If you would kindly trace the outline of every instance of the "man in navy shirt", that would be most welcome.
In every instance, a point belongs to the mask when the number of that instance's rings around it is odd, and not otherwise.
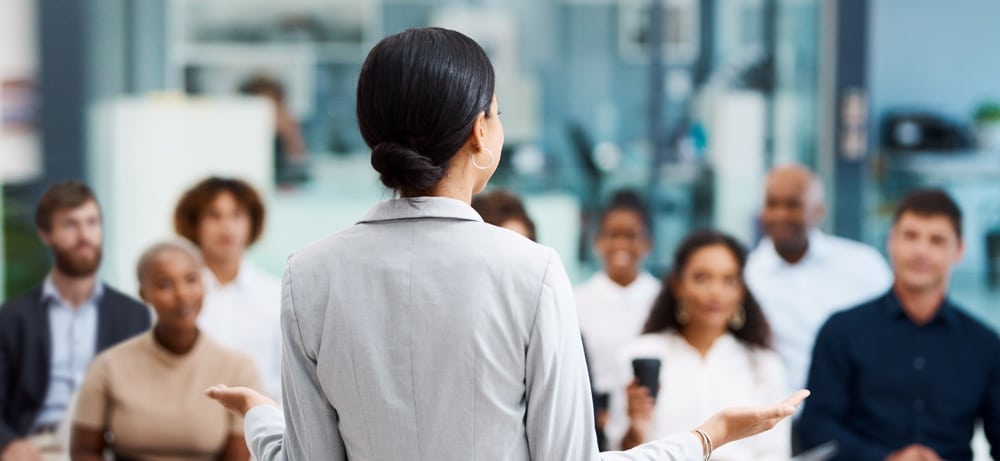
[[[807,448],[833,441],[837,444],[837,459],[855,461],[972,460],[970,444],[976,421],[982,418],[994,459],[1000,459],[1000,337],[947,299],[951,268],[962,258],[961,213],[954,201],[941,190],[921,190],[906,196],[896,213],[887,245],[896,278],[892,289],[881,297],[832,316],[821,329],[815,343],[808,387],[813,392],[801,416],[801,436]]]

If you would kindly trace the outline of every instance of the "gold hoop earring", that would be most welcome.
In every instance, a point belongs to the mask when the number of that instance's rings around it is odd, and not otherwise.
[[[729,322],[729,326],[734,330],[740,330],[744,327],[746,322],[746,318],[745,307],[741,305],[733,316]]]
[[[488,164],[484,166],[482,166],[477,163],[474,154],[471,158],[471,161],[474,167],[481,170],[485,170],[491,167],[495,159],[494,153],[489,149],[485,147],[482,147],[482,150],[488,153],[490,157],[490,160]]]

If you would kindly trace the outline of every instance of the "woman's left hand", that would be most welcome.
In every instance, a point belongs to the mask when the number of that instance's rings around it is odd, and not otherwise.
[[[263,405],[277,406],[274,400],[250,388],[241,386],[235,387],[230,387],[220,384],[211,387],[205,391],[206,395],[215,400],[228,409],[244,416],[252,408]]]

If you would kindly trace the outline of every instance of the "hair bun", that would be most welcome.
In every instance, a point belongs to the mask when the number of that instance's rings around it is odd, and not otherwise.
[[[372,148],[371,164],[380,174],[380,180],[386,187],[397,190],[406,196],[413,196],[430,189],[440,181],[444,174],[444,168],[433,164],[430,158],[417,152],[411,148],[395,142],[382,142]]]

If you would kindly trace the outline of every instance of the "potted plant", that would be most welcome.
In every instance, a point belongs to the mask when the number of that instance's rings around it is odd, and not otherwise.
[[[984,102],[976,110],[973,117],[976,127],[977,141],[980,148],[986,150],[996,150],[1000,151],[1000,103],[996,102]]]

